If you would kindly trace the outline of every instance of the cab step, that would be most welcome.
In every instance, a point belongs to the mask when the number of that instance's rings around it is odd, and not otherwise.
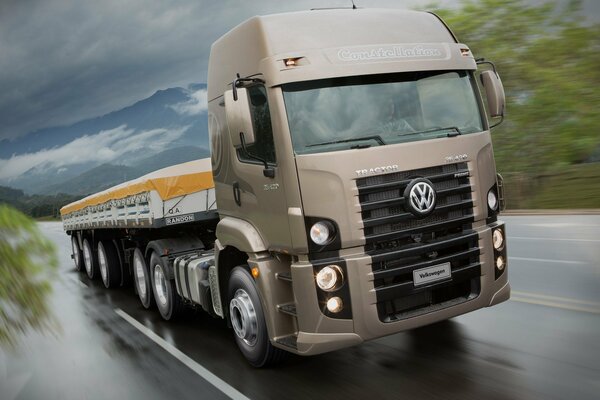
[[[275,340],[276,342],[277,343],[295,350],[297,350],[297,335],[293,334],[294,335],[291,335],[280,337]]]
[[[295,317],[297,316],[296,307],[295,303],[283,303],[285,304],[281,304],[277,305],[277,309],[281,312],[291,315]]]
[[[277,273],[276,274],[276,278],[283,281],[292,282],[291,272],[279,272]]]

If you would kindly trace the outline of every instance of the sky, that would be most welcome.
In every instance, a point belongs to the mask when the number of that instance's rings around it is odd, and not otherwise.
[[[149,96],[159,89],[206,82],[206,70],[211,43],[234,26],[252,16],[322,7],[350,6],[350,0],[312,0],[290,1],[260,0],[101,0],[0,0],[0,139],[13,139],[44,127],[62,126],[117,110]],[[358,7],[406,8],[423,7],[432,1],[354,0]],[[586,8],[597,14],[600,1],[587,0]],[[459,0],[440,0],[438,4],[448,6],[456,5]],[[198,99],[197,107],[202,106],[202,99]]]

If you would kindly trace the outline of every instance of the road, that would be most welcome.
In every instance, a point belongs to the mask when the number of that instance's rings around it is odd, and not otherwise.
[[[69,241],[59,223],[40,223],[42,231],[57,244],[60,256],[60,272],[54,283],[52,306],[61,330],[52,335],[36,333],[27,333],[17,351],[0,353],[0,399],[219,399],[223,398],[280,399],[500,399],[599,399],[600,385],[600,216],[505,216],[509,238],[509,274],[513,290],[513,299],[495,307],[483,309],[439,324],[365,343],[356,347],[313,357],[292,357],[278,368],[259,370],[249,367],[239,352],[225,323],[197,312],[190,312],[183,321],[168,323],[161,320],[157,312],[143,310],[132,289],[105,290],[101,284],[75,272],[70,257]]]

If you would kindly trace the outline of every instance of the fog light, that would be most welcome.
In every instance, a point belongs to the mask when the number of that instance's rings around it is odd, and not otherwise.
[[[335,265],[330,265],[323,268],[317,273],[316,277],[316,281],[319,288],[325,291],[330,291],[341,285],[343,278],[343,274],[339,266]]]
[[[504,239],[503,234],[501,229],[497,229],[493,231],[493,245],[495,249],[499,251],[503,248],[504,243]]]
[[[505,261],[503,257],[502,256],[498,256],[496,259],[496,268],[500,271],[502,271],[505,267]]]
[[[325,221],[319,221],[312,226],[310,230],[310,235],[311,239],[315,244],[320,245],[325,245],[329,241],[331,236],[333,233],[333,226],[329,223]]]
[[[340,312],[343,308],[343,303],[341,298],[339,297],[331,297],[327,302],[327,310],[333,313],[337,313]]]
[[[497,210],[498,204],[497,196],[494,190],[493,189],[489,191],[487,197],[488,205],[491,210],[495,211]]]

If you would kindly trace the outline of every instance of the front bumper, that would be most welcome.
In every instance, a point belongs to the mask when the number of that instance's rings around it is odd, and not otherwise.
[[[458,303],[447,302],[423,311],[415,310],[415,315],[391,322],[382,322],[378,314],[376,293],[370,255],[352,253],[350,249],[342,253],[341,258],[345,261],[347,273],[347,282],[352,312],[352,319],[339,319],[326,316],[317,297],[317,289],[315,285],[313,265],[308,262],[299,262],[292,265],[292,277],[298,322],[297,350],[299,354],[310,355],[331,351],[358,344],[365,341],[419,327],[464,314],[477,309],[494,305],[507,300],[510,296],[510,286],[506,267],[500,275],[495,269],[495,257],[499,254],[492,249],[492,230],[496,228],[504,229],[504,224],[499,221],[489,225],[473,226],[478,235],[480,270],[478,293]],[[503,253],[506,261],[506,244]]]

